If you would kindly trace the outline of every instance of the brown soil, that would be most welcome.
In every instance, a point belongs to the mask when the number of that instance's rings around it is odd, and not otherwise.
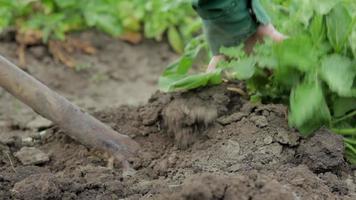
[[[236,93],[227,90],[227,85],[202,89],[190,92],[170,94],[155,93],[146,104],[137,105],[138,98],[146,99],[155,88],[155,82],[159,73],[172,56],[167,50],[167,46],[148,41],[138,46],[133,46],[92,33],[85,33],[82,37],[91,39],[100,50],[96,56],[74,55],[81,60],[96,63],[94,67],[78,73],[72,71],[52,61],[45,52],[46,56],[37,58],[29,53],[30,72],[66,96],[90,110],[95,106],[95,115],[121,133],[126,134],[135,139],[142,146],[139,155],[129,160],[136,173],[131,176],[124,176],[118,165],[113,169],[107,168],[107,158],[101,153],[83,146],[65,136],[63,132],[47,124],[35,117],[34,113],[17,104],[5,93],[0,98],[1,103],[0,126],[0,199],[124,199],[128,200],[145,199],[212,200],[307,199],[356,199],[356,174],[343,158],[343,139],[324,129],[319,130],[311,139],[302,139],[295,130],[289,128],[286,119],[286,107],[279,105],[252,105]],[[24,166],[13,156],[22,146],[33,146],[50,155],[50,161],[39,165]],[[11,57],[15,44],[3,42],[0,46],[0,52]],[[98,72],[111,77],[99,83],[88,81],[89,77]],[[132,104],[117,107],[113,109],[112,105],[128,104]],[[122,89],[120,85],[127,85],[128,90]],[[240,87],[233,84],[228,87]],[[15,112],[13,105],[18,105]],[[82,99],[94,99],[88,101]]]

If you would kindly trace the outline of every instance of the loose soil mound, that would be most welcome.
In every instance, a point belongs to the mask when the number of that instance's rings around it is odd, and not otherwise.
[[[138,156],[129,160],[137,174],[130,177],[123,176],[120,169],[107,169],[107,159],[99,152],[90,150],[67,137],[60,131],[55,128],[49,129],[41,137],[36,139],[35,147],[50,155],[50,161],[36,166],[23,166],[12,155],[24,145],[16,142],[11,142],[1,146],[0,163],[0,199],[128,199],[220,200],[299,199],[355,199],[355,176],[343,157],[344,146],[341,138],[324,129],[319,130],[312,138],[306,140],[300,137],[296,130],[288,128],[286,117],[286,107],[279,105],[252,105],[236,93],[227,90],[227,85],[223,85],[184,93],[167,94],[155,93],[146,105],[135,107],[124,106],[96,113],[96,116],[110,125],[119,132],[129,135],[139,143],[142,149]]]

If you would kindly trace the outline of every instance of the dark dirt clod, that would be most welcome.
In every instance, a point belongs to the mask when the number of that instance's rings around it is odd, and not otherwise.
[[[57,199],[61,196],[61,192],[59,188],[55,178],[53,174],[48,173],[48,174],[45,173],[41,174],[32,175],[19,182],[16,183],[11,191],[12,195],[15,199],[31,199],[35,200],[50,199]]]
[[[251,199],[258,200],[296,200],[296,195],[290,190],[292,189],[269,177],[257,174],[251,174],[244,176],[233,176],[235,177],[227,176],[205,175],[194,177],[187,181],[180,193],[170,196],[161,197],[161,199],[184,200],[202,200],[200,199],[209,200],[247,200]]]
[[[341,170],[347,166],[343,157],[344,149],[343,137],[332,133],[326,129],[323,128],[316,132],[314,136],[309,139],[303,141],[298,148],[297,152],[300,162],[307,165],[313,171],[318,173],[323,172],[332,171],[336,172]]]

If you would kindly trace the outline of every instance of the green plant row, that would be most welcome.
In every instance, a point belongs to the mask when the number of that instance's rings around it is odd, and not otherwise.
[[[206,47],[202,39],[197,38],[188,46],[184,55],[164,72],[160,79],[160,86],[163,91],[172,91],[192,89],[203,86],[222,83],[222,76],[245,81],[252,101],[275,102],[289,104],[289,125],[298,129],[303,136],[308,136],[318,129],[323,126],[329,127],[336,133],[344,136],[347,152],[347,158],[356,165],[356,18],[356,0],[325,0],[321,1],[299,0],[266,0],[264,2],[278,28],[290,37],[282,43],[275,43],[269,40],[257,46],[252,55],[246,55],[242,47],[222,48],[220,52],[230,59],[220,64],[220,68],[212,73],[189,74],[189,70],[199,50]]]
[[[171,46],[178,52],[182,52],[184,48],[185,42],[190,40],[197,32],[201,30],[201,26],[199,22],[196,18],[195,14],[187,0],[152,0],[148,1],[144,0],[0,0],[0,31],[10,26],[16,26],[20,31],[25,32],[29,30],[36,30],[42,33],[44,43],[50,39],[57,39],[64,40],[66,33],[85,29],[94,28],[102,31],[112,36],[119,36],[125,33],[130,32],[143,33],[146,38],[152,38],[160,41],[166,32]]]

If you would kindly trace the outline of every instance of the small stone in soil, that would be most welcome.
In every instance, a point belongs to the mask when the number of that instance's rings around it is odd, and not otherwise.
[[[277,131],[277,133],[274,138],[275,140],[276,141],[282,144],[288,145],[293,147],[298,145],[299,143],[300,135],[299,137],[298,133],[293,132],[280,128],[278,128]]]
[[[0,144],[9,145],[14,143],[15,142],[15,138],[14,137],[10,137],[10,135],[8,134],[6,134],[2,132],[0,132]]]
[[[248,116],[247,115],[246,113],[238,112],[236,113],[235,113],[229,116],[225,116],[221,117],[218,119],[217,120],[220,124],[225,125],[231,124],[231,123],[239,121],[244,117]]]
[[[260,128],[264,128],[264,127],[268,126],[268,121],[266,117],[264,116],[253,116],[249,119],[253,122],[254,122],[255,125]]]
[[[264,144],[267,145],[274,143],[273,142],[273,137],[271,136],[266,136],[264,139]]]
[[[19,182],[16,183],[11,191],[12,195],[17,199],[59,199],[61,190],[60,189],[58,185],[57,180],[53,174],[48,173],[44,173],[42,174],[38,174],[32,175]]]
[[[29,50],[35,58],[40,59],[44,58],[45,57],[47,52],[46,53],[46,48],[43,46],[35,46],[30,48],[29,49]]]
[[[309,139],[302,142],[299,146],[297,150],[300,160],[298,161],[307,165],[313,172],[317,172],[340,171],[346,164],[344,158],[344,145],[342,136],[337,135],[332,133],[328,130],[323,128],[316,132],[314,136]]]
[[[34,141],[33,138],[29,137],[25,137],[27,138],[22,138],[22,146],[33,146],[34,145]]]
[[[15,157],[19,159],[23,165],[34,165],[41,164],[45,163],[49,161],[49,156],[40,150],[34,147],[23,147],[21,150],[15,153]]]

